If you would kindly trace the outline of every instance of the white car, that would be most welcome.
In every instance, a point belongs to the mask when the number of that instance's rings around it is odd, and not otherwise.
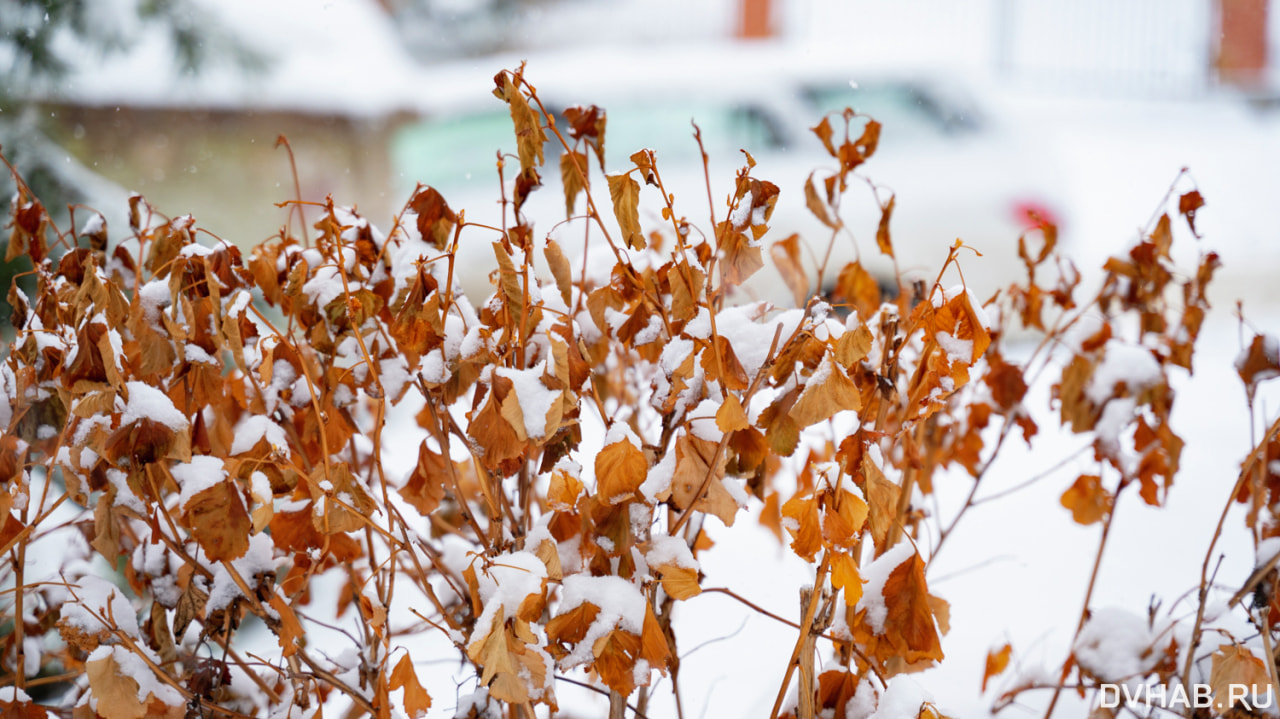
[[[857,255],[884,287],[895,287],[892,263],[878,252],[875,239],[882,204],[896,197],[890,228],[900,270],[933,280],[957,237],[983,254],[961,253],[965,280],[982,298],[1023,275],[1016,253],[1018,235],[1030,225],[1029,210],[1052,222],[1061,217],[1051,160],[1001,122],[997,111],[977,105],[960,81],[908,71],[849,67],[829,57],[806,56],[793,48],[771,45],[732,45],[646,52],[607,50],[529,58],[524,72],[548,110],[558,113],[568,106],[594,104],[606,110],[606,171],[613,175],[633,168],[629,155],[643,148],[653,148],[665,187],[675,195],[675,210],[707,236],[713,235],[704,173],[691,122],[697,122],[709,157],[715,219],[724,220],[736,170],[746,162],[743,148],[758,162],[751,175],[782,188],[764,244],[798,233],[811,251],[803,253],[812,291],[831,289],[840,267]],[[436,187],[454,209],[465,208],[468,222],[504,227],[498,201],[503,192],[508,199],[519,164],[509,156],[505,172],[507,187],[500,193],[496,170],[497,151],[516,152],[508,106],[490,94],[496,72],[519,65],[513,58],[493,58],[435,70],[429,93],[441,108],[438,116],[402,130],[392,151],[406,195],[419,182]],[[811,129],[829,112],[838,134],[844,133],[840,110],[848,105],[882,123],[879,149],[857,172],[876,185],[854,181],[840,208],[847,229],[836,236],[806,208],[804,185],[811,171],[827,176],[838,167]],[[551,234],[572,254],[602,237],[582,219],[568,222],[559,176],[559,142],[549,133],[542,189],[532,194],[524,209],[538,235]],[[472,227],[463,233],[462,283],[470,295],[486,296],[494,231]],[[792,295],[768,261],[742,295],[790,305]],[[641,224],[645,230],[666,228],[656,190],[641,188]],[[616,239],[608,189],[592,158],[595,201]],[[591,249],[590,261],[612,265],[612,253]],[[834,242],[820,288],[816,267]],[[586,208],[580,197],[574,211],[581,216]],[[865,121],[854,118],[855,136]],[[563,117],[556,126],[568,137]]]

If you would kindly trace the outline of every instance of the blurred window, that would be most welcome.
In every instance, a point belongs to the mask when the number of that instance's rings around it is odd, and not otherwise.
[[[428,120],[400,128],[393,141],[393,158],[400,181],[410,189],[418,182],[443,188],[457,187],[463,184],[496,183],[496,154],[499,149],[514,151],[513,125],[509,113],[501,110]]]
[[[804,93],[818,113],[839,112],[847,107],[880,121],[888,137],[931,135],[955,135],[979,130],[977,118],[968,109],[948,102],[923,88],[909,83],[860,85],[856,87],[849,84],[810,87]]]
[[[691,120],[698,122],[707,151],[720,158],[736,154],[741,147],[754,153],[780,149],[783,143],[777,123],[760,108],[707,101],[681,102],[660,99],[642,104],[608,107],[605,146],[610,172],[620,172],[630,167],[629,155],[643,148],[657,150],[660,170],[668,164],[700,163]],[[464,185],[488,186],[496,180],[496,151],[515,152],[515,141],[509,112],[501,110],[427,120],[401,128],[393,140],[392,153],[401,184],[408,192],[417,182],[442,188],[457,188]],[[547,167],[558,172],[559,143],[550,132],[544,150]],[[568,140],[568,122],[558,116],[557,123]],[[515,162],[508,165],[507,180],[519,169]]]
[[[651,148],[657,151],[660,171],[664,160],[681,162],[700,163],[691,121],[695,121],[700,129],[706,151],[722,158],[744,148],[754,153],[782,149],[783,143],[777,123],[760,108],[745,105],[723,104],[707,101],[684,102],[660,99],[649,103],[606,108],[608,115],[605,148],[610,169],[614,171],[628,167],[628,157],[637,150]]]

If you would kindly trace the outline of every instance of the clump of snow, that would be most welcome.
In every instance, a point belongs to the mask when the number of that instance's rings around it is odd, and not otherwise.
[[[122,591],[113,584],[97,576],[85,575],[74,584],[73,595],[77,600],[65,603],[61,610],[61,621],[91,635],[117,627],[129,636],[136,636],[139,630],[135,610]]]
[[[546,433],[546,418],[559,393],[548,388],[541,380],[546,371],[546,360],[537,363],[534,367],[523,370],[504,368],[496,368],[495,373],[511,381],[519,403],[523,417],[526,436],[532,439],[542,439]]]
[[[1152,669],[1161,657],[1163,647],[1158,645],[1169,642],[1167,633],[1163,638],[1150,625],[1146,618],[1120,608],[1105,608],[1094,611],[1080,632],[1073,651],[1080,666],[1101,681],[1117,681],[1144,675]]]
[[[749,190],[741,199],[728,218],[733,228],[740,231],[745,228],[748,222],[751,218],[752,210],[752,205],[754,201],[754,192]]]
[[[884,624],[887,618],[887,607],[883,593],[887,581],[894,569],[915,555],[915,548],[910,542],[902,541],[871,562],[862,573],[864,583],[863,594],[858,603],[857,608],[866,610],[866,620],[876,634],[884,633]]]
[[[1096,405],[1102,405],[1113,393],[1116,385],[1121,382],[1125,384],[1130,395],[1135,395],[1158,384],[1162,379],[1160,365],[1150,351],[1140,346],[1127,343],[1117,339],[1110,339],[1105,346],[1103,359],[1096,367],[1086,391],[1088,398]]]
[[[490,631],[495,615],[502,611],[504,617],[513,617],[520,605],[528,596],[542,593],[547,575],[546,565],[534,554],[526,550],[500,555],[494,558],[491,564],[476,574],[479,595],[485,609],[477,620],[475,632],[482,636]],[[472,642],[479,637],[473,634]]]
[[[146,419],[164,425],[175,432],[185,431],[189,425],[187,418],[177,409],[167,395],[158,389],[139,381],[128,381],[126,385],[128,397],[121,420],[122,426]]]
[[[561,614],[573,611],[586,602],[598,607],[599,611],[585,635],[570,654],[563,658],[562,667],[570,668],[593,660],[593,647],[598,640],[617,628],[638,635],[642,632],[647,606],[643,595],[638,587],[627,580],[617,576],[604,576],[596,577],[579,574],[564,577],[562,589],[562,599],[559,609]]]
[[[234,437],[230,451],[231,455],[238,455],[249,451],[263,439],[273,448],[288,448],[288,442],[283,429],[266,415],[246,414],[236,425],[233,432]]]
[[[181,488],[179,507],[183,508],[198,494],[216,485],[227,477],[222,459],[211,456],[199,455],[192,457],[191,462],[178,464],[172,467],[171,474]]]
[[[935,334],[935,340],[947,355],[949,361],[968,364],[973,361],[973,339],[960,339],[945,331],[940,331]]]
[[[22,690],[14,686],[7,686],[5,687],[0,687],[0,702],[19,703],[30,703],[33,699]]]
[[[1271,562],[1280,552],[1280,537],[1270,537],[1259,542],[1256,549],[1255,557],[1255,567],[1261,567]]]
[[[240,576],[252,587],[253,577],[265,573],[275,573],[278,563],[273,554],[274,543],[266,532],[250,536],[250,547],[244,556],[230,562]],[[244,596],[238,585],[222,563],[213,565],[214,580],[206,605],[206,612],[213,612],[228,606],[233,599]]]
[[[99,661],[111,657],[119,673],[134,680],[138,686],[136,698],[139,703],[145,705],[153,698],[170,707],[181,707],[184,703],[184,697],[175,688],[160,681],[143,658],[127,647],[102,645],[88,656],[87,662]],[[160,664],[159,657],[148,649],[136,644],[139,650],[147,653],[154,664]],[[95,695],[91,700],[90,706],[101,714],[97,707],[98,699]]]
[[[899,675],[891,680],[882,695],[875,713],[870,715],[870,719],[897,719],[920,716],[922,705],[933,703],[933,696],[920,684],[907,676]],[[860,687],[854,698],[862,694]]]
[[[625,421],[614,421],[605,436],[603,445],[608,446],[621,441],[628,441],[638,449],[644,449],[639,438]]]
[[[721,405],[716,401],[708,398],[704,400],[688,414],[690,432],[698,438],[709,442],[718,443],[723,439],[723,433],[719,428],[716,422],[716,415]]]
[[[645,560],[649,565],[654,567],[668,565],[697,570],[699,566],[684,538],[666,535],[652,537],[649,550],[645,553]]]
[[[644,481],[639,488],[641,494],[649,504],[657,503],[657,498],[668,491],[675,472],[675,453],[673,449],[669,449],[656,464],[650,468]]]

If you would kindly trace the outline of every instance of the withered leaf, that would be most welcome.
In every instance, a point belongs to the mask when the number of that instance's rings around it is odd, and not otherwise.
[[[891,240],[889,227],[892,214],[894,210],[896,199],[896,195],[891,195],[888,202],[881,207],[881,217],[877,228],[876,237],[877,246],[882,254],[893,257],[894,253]]]
[[[307,482],[312,498],[323,510],[319,513],[312,512],[312,521],[317,531],[326,534],[339,534],[358,530],[364,528],[368,519],[372,518],[376,505],[358,478],[352,473],[348,464],[344,462],[332,463],[328,467],[319,464],[312,472]]]
[[[682,432],[675,442],[676,466],[671,483],[671,499],[678,509],[685,510],[691,506],[695,510],[715,515],[727,526],[732,526],[740,506],[723,484],[726,468],[727,458],[722,451],[713,472],[711,468],[711,462],[716,453],[717,444]],[[697,493],[705,483],[701,496]]]
[[[775,266],[791,293],[796,306],[800,307],[804,306],[808,295],[809,282],[799,252],[799,234],[793,234],[785,239],[774,243],[770,247],[770,254]]]
[[[880,308],[881,294],[879,284],[873,276],[859,263],[855,261],[845,265],[838,275],[833,296],[836,301],[851,306],[865,322]]]
[[[798,556],[810,562],[814,561],[816,555],[822,548],[822,538],[817,497],[809,493],[795,495],[782,506],[781,513],[784,520],[792,520],[783,524],[792,538],[791,547]]]
[[[846,410],[855,411],[861,409],[861,396],[856,386],[840,366],[834,362],[830,355],[826,355],[805,386],[804,390],[790,410],[790,415],[799,427],[803,428],[828,419],[838,412]]]
[[[617,504],[634,497],[647,475],[648,463],[643,452],[627,439],[623,438],[604,447],[595,459],[595,470],[600,501],[609,504]]]
[[[763,256],[759,244],[734,227],[727,219],[716,226],[716,237],[719,249],[722,254],[721,269],[724,280],[731,285],[740,285],[764,266]]]
[[[410,207],[417,216],[416,223],[422,239],[441,251],[447,247],[452,237],[457,218],[441,194],[434,187],[421,187],[410,201]]]
[[[1264,702],[1267,694],[1277,691],[1271,685],[1270,677],[1265,664],[1248,649],[1237,645],[1223,645],[1213,655],[1209,681],[1214,693],[1214,706],[1220,712],[1225,712],[1238,701],[1253,702],[1253,694],[1257,694]],[[1248,687],[1250,691],[1249,697],[1240,697],[1239,687]]]
[[[1196,215],[1199,209],[1206,204],[1201,194],[1198,190],[1192,190],[1180,196],[1179,201],[1179,213],[1183,215],[1186,219],[1189,227],[1194,236],[1199,238],[1200,236],[1196,229],[1195,224]]]
[[[519,86],[518,80],[519,76],[508,72],[502,72],[497,79],[501,83],[499,98],[508,102],[515,132],[522,171],[541,165],[544,160],[543,147],[546,140],[546,135],[537,112],[532,109]]]
[[[418,459],[414,469],[404,487],[399,490],[401,497],[425,516],[436,510],[446,493],[445,487],[452,468],[449,459],[429,448],[424,439],[420,444]]]
[[[888,480],[869,454],[863,454],[861,463],[869,509],[868,520],[877,556],[887,551],[887,538],[894,523],[898,521],[897,509],[902,489],[896,484]]]
[[[1061,497],[1060,503],[1072,512],[1073,520],[1080,524],[1087,525],[1100,521],[1112,508],[1113,499],[1109,491],[1104,488],[1098,475],[1080,475]]]
[[[601,168],[603,171],[605,160],[604,150],[607,115],[604,109],[593,104],[585,107],[577,106],[566,108],[563,113],[570,124],[569,134],[572,138],[585,140],[595,151]],[[583,171],[588,170],[584,161]]]
[[[678,566],[674,564],[658,565],[652,569],[657,572],[663,588],[666,593],[677,600],[684,600],[699,595],[702,591],[698,583],[698,571],[692,568]]]
[[[252,522],[245,508],[243,499],[234,481],[225,479],[196,494],[184,507],[184,520],[191,529],[193,535],[208,558],[213,561],[230,560],[240,558],[248,551]]]
[[[714,344],[701,352],[701,364],[708,377],[716,380],[727,390],[746,390],[751,382],[737,356],[728,338],[722,335],[718,335],[713,338]]]
[[[407,714],[412,717],[424,716],[431,706],[431,698],[420,682],[408,652],[398,662],[390,675],[388,688],[392,691],[400,688],[404,688],[404,707]]]
[[[829,228],[836,229],[840,228],[839,219],[833,211],[829,211],[827,206],[818,194],[814,180],[814,174],[810,173],[806,181],[804,189],[807,207],[816,218]]]
[[[855,607],[863,594],[862,580],[858,571],[857,563],[852,556],[844,552],[836,552],[832,554],[831,569],[831,584],[837,590],[843,589],[845,602],[847,607]]]
[[[472,414],[468,426],[468,433],[483,450],[482,461],[491,469],[497,468],[503,461],[520,456],[524,450],[525,442],[521,440],[520,433],[504,416],[503,411],[505,400],[509,397],[514,397],[514,388],[511,380],[496,373],[492,377],[491,388],[480,409]]]
[[[627,246],[637,250],[645,248],[646,244],[640,225],[638,207],[640,186],[629,174],[607,175],[610,193],[615,215]]]
[[[943,656],[931,606],[925,578],[925,565],[919,554],[913,552],[911,557],[892,570],[883,588],[883,596],[888,609],[883,632],[905,663],[912,664],[924,660],[941,661]]]
[[[553,239],[548,237],[544,253],[554,280],[564,302],[567,307],[572,307],[572,278],[570,264],[560,245]]]
[[[1006,643],[998,650],[993,649],[989,651],[987,655],[982,683],[982,691],[985,692],[987,688],[989,680],[993,677],[1003,673],[1008,666],[1011,657],[1012,649],[1011,645]]]
[[[169,718],[176,719],[184,714],[184,706],[175,707],[166,705],[149,692],[139,698],[140,683],[125,671],[116,658],[116,653],[128,651],[122,648],[115,648],[109,653],[85,663],[85,670],[91,691],[96,699],[98,714],[105,719],[141,719],[145,717]]]
[[[635,673],[634,669],[641,650],[641,638],[629,632],[619,629],[614,629],[607,634],[598,638],[592,647],[595,658],[594,667],[603,682],[613,690],[618,692],[627,697],[636,687]]]
[[[716,424],[719,430],[725,433],[744,429],[750,426],[746,413],[737,395],[728,392],[726,398],[716,413]]]
[[[1257,385],[1263,381],[1280,377],[1280,344],[1275,337],[1264,334],[1254,336],[1247,351],[1241,354],[1236,361],[1237,372],[1243,382],[1250,397],[1256,392]]]

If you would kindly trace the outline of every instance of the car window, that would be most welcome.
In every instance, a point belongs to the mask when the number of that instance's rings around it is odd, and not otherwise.
[[[782,135],[774,120],[760,108],[707,101],[693,102],[657,100],[607,107],[606,148],[608,166],[612,173],[628,169],[630,154],[647,147],[658,151],[660,169],[673,163],[698,163],[699,159],[690,119],[698,122],[708,152],[720,157],[735,155],[741,147],[757,153],[782,147]],[[495,181],[495,153],[500,148],[514,153],[515,143],[511,118],[505,108],[452,117],[430,119],[408,125],[397,132],[392,142],[393,161],[399,182],[407,193],[419,182],[444,189]],[[555,168],[560,145],[550,134],[545,150],[547,166]],[[568,122],[561,117],[556,120],[559,127],[568,128]]]
[[[493,183],[496,179],[496,152],[500,149],[514,150],[513,127],[510,114],[504,109],[450,117],[430,119],[410,124],[400,129],[392,141],[393,161],[399,182],[410,191],[417,182],[443,188],[457,187],[464,184]]]
[[[652,102],[621,105],[606,108],[608,115],[605,148],[610,169],[614,171],[627,168],[629,156],[637,150],[650,147],[658,152],[660,170],[662,161],[700,162],[691,122],[695,121],[701,130],[704,145],[709,153],[722,157],[744,148],[754,153],[781,149],[783,144],[781,133],[774,120],[760,108],[747,105],[700,101],[656,100]]]
[[[881,122],[890,137],[897,136],[929,134],[936,135],[954,135],[978,130],[978,119],[966,108],[950,104],[919,86],[909,83],[857,84],[847,83],[811,87],[806,90],[805,95],[818,113],[839,112],[848,106]]]

